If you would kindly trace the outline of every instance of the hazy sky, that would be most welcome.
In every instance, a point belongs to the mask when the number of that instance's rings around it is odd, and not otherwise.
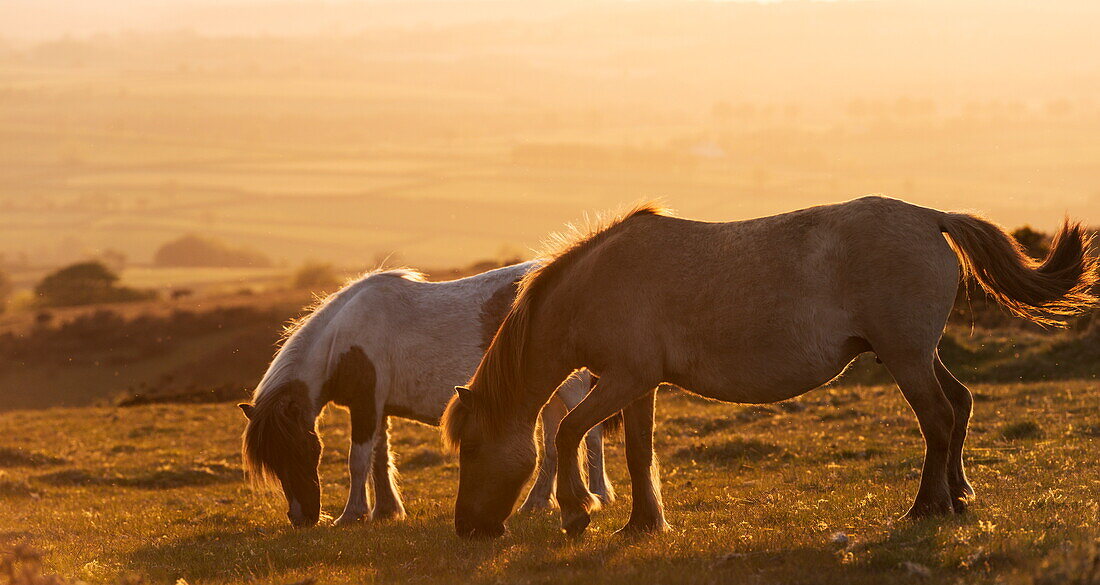
[[[591,7],[597,4],[658,4],[700,2],[779,3],[785,0],[375,0],[0,0],[0,38],[17,41],[38,40],[60,36],[135,31],[186,29],[215,34],[316,33],[349,32],[372,27],[452,24],[487,19],[527,20],[565,14],[579,7]],[[883,2],[986,6],[993,9],[1039,5],[1019,0],[835,0],[839,2]],[[1041,3],[1042,9],[1058,11],[1060,7],[1088,7],[1090,0],[1052,0]],[[801,2],[830,2],[834,0],[797,0]]]
[[[374,26],[433,24],[443,24],[490,18],[518,19],[543,17],[562,13],[581,3],[577,0],[488,0],[462,1],[462,10],[448,10],[446,6],[460,3],[453,0],[235,0],[221,2],[206,0],[0,0],[0,37],[17,40],[38,40],[70,34],[79,36],[106,32],[190,29],[203,33],[246,34],[282,33],[311,34],[334,31],[349,32]],[[281,9],[273,12],[272,5]]]

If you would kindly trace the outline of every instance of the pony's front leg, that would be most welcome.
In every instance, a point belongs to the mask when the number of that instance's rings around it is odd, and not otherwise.
[[[406,514],[396,483],[396,471],[392,462],[389,438],[389,419],[385,418],[378,433],[374,454],[371,482],[374,494],[374,507],[371,514],[371,519],[375,521],[384,520],[400,520],[405,518]]]
[[[538,474],[532,487],[520,508],[521,511],[545,510],[555,508],[555,490],[557,455],[555,438],[560,424],[567,412],[567,407],[557,394],[543,407],[541,415],[543,436],[542,441],[542,452],[539,461]]]
[[[556,452],[553,446],[557,425],[566,412],[581,402],[591,390],[595,378],[586,368],[573,373],[558,389],[551,402],[562,402],[560,413],[555,409],[558,419],[553,421],[553,430],[550,429],[547,408],[543,409],[543,425],[547,433],[545,458],[556,463]],[[590,491],[599,499],[602,505],[611,504],[615,499],[615,492],[604,470],[603,429],[604,425],[596,425],[585,436],[585,458]],[[549,475],[544,477],[541,467],[539,481],[545,480],[550,484],[554,481],[552,465]],[[544,493],[553,496],[553,488],[546,488],[538,494]],[[524,507],[528,507],[526,501]]]
[[[379,429],[385,420],[373,414],[372,409],[362,408],[357,405],[350,408],[352,431],[352,441],[348,461],[350,476],[350,486],[348,498],[343,512],[335,522],[338,525],[351,524],[367,518],[370,512],[370,507],[367,498],[367,488],[368,476],[371,471]]]
[[[345,507],[341,515],[335,521],[335,525],[348,525],[366,519],[370,511],[367,499],[367,482],[372,462],[374,447],[374,438],[372,437],[364,442],[353,442],[350,449],[348,460],[348,464],[350,475],[350,485],[348,497]]]
[[[562,527],[569,536],[578,536],[586,529],[590,521],[590,513],[599,508],[599,501],[590,493],[579,468],[578,462],[580,442],[589,430],[629,404],[645,392],[646,384],[638,383],[629,376],[604,375],[583,401],[567,414],[562,422],[557,435],[558,467],[557,497],[562,516]],[[654,382],[649,388],[656,387]]]
[[[641,532],[665,532],[669,527],[665,520],[660,487],[659,469],[653,446],[654,417],[656,390],[649,395],[639,399],[623,410],[624,420],[624,439],[627,463],[632,485],[632,509],[629,521],[617,534]]]

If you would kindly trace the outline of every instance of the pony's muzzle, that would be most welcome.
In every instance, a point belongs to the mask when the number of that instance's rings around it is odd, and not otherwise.
[[[455,523],[456,534],[460,537],[468,539],[481,539],[498,538],[507,532],[503,523],[493,524],[483,524],[467,521],[456,516]]]
[[[287,515],[292,525],[296,528],[305,528],[313,526],[317,524],[318,518],[295,517],[289,513]]]
[[[303,528],[315,525],[319,519],[319,510],[317,514],[309,514],[304,511],[302,506],[297,500],[293,500],[290,504],[287,514],[287,518],[295,528]]]

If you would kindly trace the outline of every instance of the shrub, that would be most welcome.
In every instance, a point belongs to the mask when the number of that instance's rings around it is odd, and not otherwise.
[[[159,266],[172,267],[269,267],[273,264],[264,254],[252,249],[231,246],[219,240],[188,234],[162,245],[154,255],[154,263]]]
[[[1026,225],[1013,230],[1012,235],[1030,256],[1037,259],[1043,259],[1049,251],[1049,246],[1051,239],[1047,234],[1035,230],[1029,226]]]
[[[39,304],[43,306],[67,306],[91,304],[106,302],[122,302],[149,299],[155,296],[154,292],[117,286],[118,276],[101,263],[93,261],[74,264],[58,270],[48,275],[34,288]]]
[[[1022,422],[1012,423],[1007,425],[1002,428],[1001,433],[1002,438],[1008,440],[1031,439],[1041,438],[1043,434],[1042,428],[1036,423],[1032,421],[1020,421]]]

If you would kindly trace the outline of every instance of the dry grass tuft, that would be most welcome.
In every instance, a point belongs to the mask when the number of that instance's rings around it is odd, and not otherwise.
[[[45,575],[42,571],[42,554],[27,544],[18,544],[7,550],[0,550],[0,576],[2,585],[65,585],[67,581],[56,575]]]
[[[22,449],[7,447],[0,447],[0,468],[13,467],[40,467],[67,463],[67,459],[35,451],[27,451]]]

